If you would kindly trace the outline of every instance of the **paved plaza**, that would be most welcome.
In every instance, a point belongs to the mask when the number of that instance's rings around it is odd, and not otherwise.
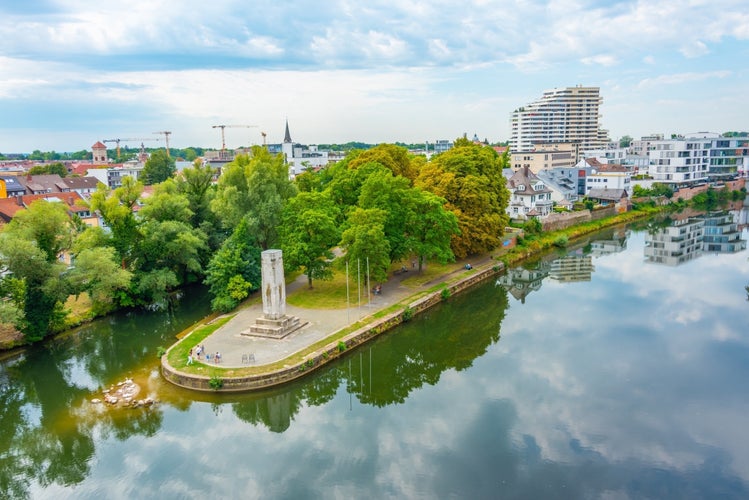
[[[429,282],[417,287],[407,287],[401,282],[419,271],[410,268],[403,272],[391,276],[387,282],[382,284],[381,294],[375,296],[371,291],[367,302],[367,289],[362,289],[361,308],[356,288],[352,286],[350,304],[348,310],[343,303],[341,309],[307,309],[286,304],[286,315],[300,318],[303,326],[297,330],[280,339],[243,335],[263,314],[263,306],[259,301],[238,311],[235,317],[205,339],[203,343],[206,352],[212,356],[218,351],[221,355],[221,367],[239,367],[268,364],[280,361],[301,350],[329,336],[344,327],[403,300],[444,280],[454,274],[463,272],[463,266],[468,263],[475,267],[482,267],[494,264],[489,254],[482,257],[457,262],[460,267],[446,275],[436,276]],[[307,286],[307,277],[301,274],[296,280],[288,284],[286,290],[287,296],[302,288]],[[213,364],[212,360],[207,364]]]

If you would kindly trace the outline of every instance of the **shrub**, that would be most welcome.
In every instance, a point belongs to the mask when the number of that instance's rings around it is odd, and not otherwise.
[[[341,341],[338,344],[338,348],[339,352],[342,352],[346,350],[346,346],[345,342]]]
[[[413,316],[413,311],[410,307],[406,307],[408,308],[404,309],[402,319],[403,317],[403,322],[407,322],[411,320]]]
[[[560,235],[553,241],[553,245],[559,248],[563,248],[567,247],[569,241],[567,236],[565,235]]]
[[[447,288],[443,288],[440,293],[442,300],[448,300],[451,294],[450,290]]]
[[[159,358],[163,357],[166,353],[166,349],[162,346],[158,346],[157,349],[157,357]]]
[[[222,388],[224,383],[222,378],[218,375],[214,374],[209,381],[209,386],[214,390],[218,390]]]

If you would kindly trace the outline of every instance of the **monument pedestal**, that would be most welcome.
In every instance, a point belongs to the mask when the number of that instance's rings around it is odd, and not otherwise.
[[[241,332],[242,335],[253,336],[258,336],[266,338],[281,339],[305,325],[300,322],[299,318],[285,315],[286,299],[282,251],[277,249],[269,249],[261,253],[261,284],[263,311],[263,316],[256,319],[255,325],[251,325],[249,329]]]
[[[257,336],[269,338],[280,339],[301,328],[303,325],[298,317],[285,315],[278,319],[270,319],[262,317],[256,319],[256,324],[251,326],[249,330],[242,332],[242,335],[253,336]]]

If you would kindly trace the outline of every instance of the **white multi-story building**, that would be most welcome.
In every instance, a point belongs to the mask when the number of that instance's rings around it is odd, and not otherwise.
[[[624,190],[631,196],[631,172],[627,167],[617,164],[604,164],[592,159],[582,160],[592,167],[585,180],[586,184],[585,191],[587,195],[592,189],[611,189]]]
[[[674,184],[688,184],[700,181],[706,181],[708,176],[710,139],[692,138],[694,139],[676,139],[656,141],[651,142],[648,153],[649,159],[649,173],[655,182]]]
[[[533,150],[534,144],[545,143],[571,143],[579,145],[580,151],[604,148],[608,142],[608,132],[600,127],[600,108],[602,101],[599,88],[577,86],[545,91],[540,99],[517,109],[512,114],[510,147],[512,152],[517,153]]]
[[[108,188],[113,189],[122,186],[122,179],[128,176],[137,181],[144,168],[144,164],[140,163],[125,163],[125,164],[104,168],[94,168],[88,169],[87,176],[94,177],[99,181],[108,186]]]
[[[657,182],[676,184],[688,184],[702,181],[726,179],[749,174],[749,136],[725,137],[715,133],[701,132],[673,139],[653,141],[650,142],[648,154],[649,160],[649,174]]]

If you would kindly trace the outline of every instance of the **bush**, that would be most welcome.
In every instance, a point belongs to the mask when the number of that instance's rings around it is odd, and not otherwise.
[[[209,386],[214,390],[218,390],[222,388],[224,383],[222,378],[218,375],[213,375],[209,381]]]
[[[450,290],[447,288],[443,288],[440,293],[442,300],[448,300],[451,294]]]
[[[342,352],[346,350],[346,346],[345,342],[341,341],[338,344],[338,348],[339,352]]]
[[[407,322],[411,320],[413,316],[413,311],[410,307],[406,307],[408,308],[404,309],[402,319],[403,317],[403,322]]]
[[[162,346],[158,346],[157,349],[157,357],[159,358],[163,357],[166,352],[166,349]]]
[[[561,248],[566,248],[569,242],[567,235],[560,235],[553,241],[553,245],[556,247]]]

